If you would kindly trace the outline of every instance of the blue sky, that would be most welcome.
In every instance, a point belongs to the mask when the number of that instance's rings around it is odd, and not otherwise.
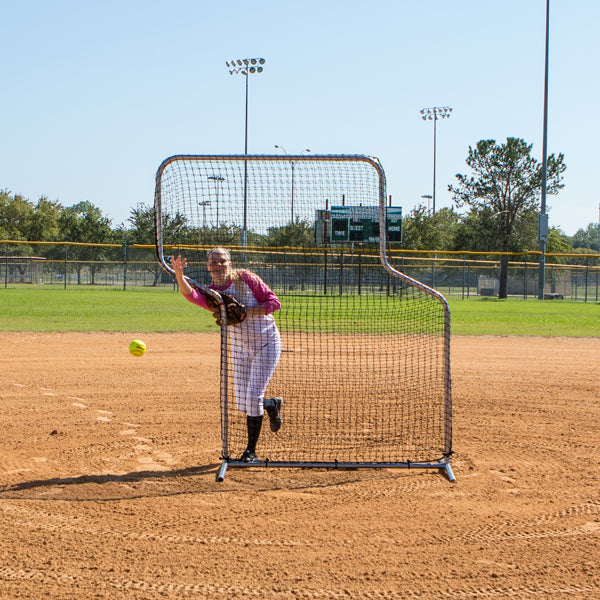
[[[420,120],[420,108],[445,105],[454,108],[451,118],[437,123],[437,209],[453,204],[446,186],[456,182],[455,174],[468,172],[465,162],[469,146],[489,137],[503,143],[508,136],[520,137],[533,144],[533,155],[542,161],[545,0],[467,0],[418,2],[405,0],[328,0],[241,2],[126,0],[0,0],[2,27],[0,42],[2,90],[0,97],[0,187],[36,202],[42,194],[67,206],[86,200],[100,207],[115,225],[126,221],[137,203],[152,204],[155,172],[163,159],[174,154],[244,153],[244,78],[229,74],[224,61],[232,58],[265,57],[265,71],[249,81],[249,154],[276,153],[275,143],[293,154],[309,147],[313,153],[363,153],[380,158],[394,203],[409,213],[433,187],[433,124]],[[548,198],[550,222],[570,235],[598,219],[600,196],[596,182],[596,148],[600,127],[596,112],[600,84],[598,79],[600,3],[595,0],[551,0],[548,153],[564,153],[567,166],[564,191]]]

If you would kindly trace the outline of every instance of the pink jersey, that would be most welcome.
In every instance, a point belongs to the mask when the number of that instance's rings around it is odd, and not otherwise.
[[[268,315],[281,308],[281,303],[272,290],[261,279],[246,271],[239,271],[239,285],[230,280],[228,285],[220,287],[212,283],[208,287],[219,292],[224,292],[231,295],[248,307],[261,305],[265,308]],[[185,297],[191,302],[203,308],[209,310],[208,304],[205,295],[193,289],[192,294]]]

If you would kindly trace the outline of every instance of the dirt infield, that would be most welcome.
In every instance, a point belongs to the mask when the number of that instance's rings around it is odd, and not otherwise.
[[[131,335],[107,334],[2,334],[0,444],[0,599],[205,599],[348,599],[353,600],[600,599],[600,447],[600,339],[485,337],[454,337],[452,343],[455,484],[436,472],[393,470],[229,469],[224,482],[214,481],[220,464],[218,389],[218,336],[210,334],[150,334],[143,336],[149,348],[144,358],[133,358],[126,352]]]

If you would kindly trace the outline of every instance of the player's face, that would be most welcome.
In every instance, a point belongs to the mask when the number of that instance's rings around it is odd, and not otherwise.
[[[231,267],[231,262],[227,254],[222,251],[217,250],[212,252],[208,258],[207,264],[207,268],[214,282],[218,284],[226,282],[229,278]]]

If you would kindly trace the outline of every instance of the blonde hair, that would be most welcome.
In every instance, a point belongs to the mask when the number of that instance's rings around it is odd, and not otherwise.
[[[216,252],[224,253],[231,262],[231,255],[229,251],[225,248],[223,247],[217,246],[208,251],[207,256],[207,262],[212,254]]]
[[[235,269],[231,268],[230,273],[231,279],[235,286],[236,283],[240,281],[240,273],[245,273],[252,278],[262,283],[262,279],[256,274],[246,269]],[[211,254],[217,252],[225,254],[230,263],[232,262],[231,255],[229,251],[225,247],[217,246],[208,251],[207,256],[207,262],[209,261]]]

